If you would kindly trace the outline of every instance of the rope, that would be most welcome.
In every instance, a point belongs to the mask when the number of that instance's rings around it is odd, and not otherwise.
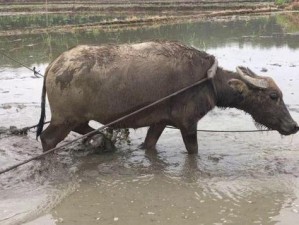
[[[36,77],[38,77],[38,75],[42,77],[44,77],[42,74],[35,70],[37,69],[35,67],[31,68],[27,66],[21,62],[15,59],[4,53],[2,52],[4,51],[0,51],[0,54],[17,63],[33,72]]]
[[[245,133],[260,132],[264,132],[275,131],[273,130],[266,129],[264,130],[221,130],[203,129],[197,129],[197,132],[201,132],[216,133]],[[35,126],[26,127],[19,129],[18,130],[18,131],[22,131],[26,132],[31,129],[35,128],[39,125],[33,125]],[[179,130],[178,128],[171,126],[166,126],[166,128],[171,129],[175,129]],[[48,121],[43,124],[47,124],[51,122],[50,121]],[[24,132],[19,132],[22,133]]]
[[[53,148],[48,150],[41,154],[33,157],[4,169],[0,170],[0,175],[7,172],[12,170],[31,161],[38,159],[44,156],[62,148],[75,142],[89,136],[98,132],[102,130],[126,119],[134,115],[138,114],[138,113],[156,105],[177,95],[185,91],[202,83],[208,80],[209,80],[209,78],[205,78],[193,84],[179,90],[167,96],[160,99],[137,110],[111,122],[93,131],[81,136],[78,138],[68,142],[58,147]]]
[[[197,132],[202,132],[217,133],[244,133],[259,132],[264,132],[275,131],[273,130],[212,130],[202,129],[198,129]],[[178,129],[178,128],[170,126],[167,126],[167,128],[172,129]]]

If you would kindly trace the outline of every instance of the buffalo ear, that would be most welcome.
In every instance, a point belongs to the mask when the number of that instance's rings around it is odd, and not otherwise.
[[[247,91],[248,93],[248,88],[246,84],[242,81],[238,79],[232,79],[228,81],[228,85],[235,91],[240,94],[246,95]]]

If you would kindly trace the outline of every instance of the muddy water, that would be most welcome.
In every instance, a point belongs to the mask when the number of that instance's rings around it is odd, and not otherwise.
[[[116,153],[95,154],[90,151],[84,151],[84,146],[79,144],[43,160],[33,162],[0,177],[0,224],[99,224],[292,224],[299,224],[299,134],[283,138],[275,132],[258,133],[198,133],[199,149],[199,156],[187,156],[178,130],[166,129],[158,143],[157,152],[148,152],[138,148],[145,135],[146,129],[131,130],[131,144],[119,143]],[[299,66],[299,27],[292,23],[299,14],[252,18],[236,18],[232,20],[182,24],[122,31],[115,33],[103,33],[95,31],[91,33],[32,35],[0,38],[1,49],[12,56],[43,72],[50,61],[62,51],[79,43],[96,44],[110,42],[129,42],[160,38],[175,39],[205,50],[217,57],[221,66],[233,70],[238,65],[244,65],[261,74],[272,76],[280,86],[284,94],[284,99],[294,119],[299,122],[298,70]],[[0,59],[0,126],[26,126],[37,123],[42,79],[35,78],[31,73],[5,58]],[[34,134],[24,137],[7,136],[3,133],[0,137],[0,167],[4,168],[41,152],[40,143],[34,140]],[[255,129],[251,117],[236,110],[226,110],[214,109],[198,125],[198,129]],[[73,139],[77,134],[71,134],[67,139]],[[268,72],[259,72],[264,68]]]

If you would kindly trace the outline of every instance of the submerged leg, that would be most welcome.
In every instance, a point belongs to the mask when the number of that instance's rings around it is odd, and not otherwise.
[[[197,134],[196,126],[192,126],[192,128],[184,129],[180,129],[183,140],[186,148],[188,152],[188,154],[196,154],[198,153],[198,149]]]
[[[77,126],[73,129],[73,131],[82,135],[88,134],[89,133],[95,130],[94,128],[93,130],[93,128],[89,126],[88,122],[84,123],[83,123]],[[91,137],[95,135],[100,133],[101,132],[96,132],[90,135],[86,138],[85,138],[83,142],[85,143],[85,142],[89,141]]]
[[[155,124],[150,126],[147,133],[145,140],[142,147],[146,149],[155,149],[156,144],[158,140],[166,126],[166,124],[162,123],[158,123],[160,124]]]
[[[111,151],[115,149],[115,147],[111,140],[105,136],[102,132],[98,131],[92,134],[87,136],[83,141],[84,144],[90,144],[94,147],[103,147],[107,150]],[[82,135],[88,134],[89,133],[93,131],[95,131],[95,129],[89,126],[88,122],[81,124],[73,129],[73,131]]]
[[[64,124],[57,124],[53,125],[53,123],[50,123],[50,124],[42,133],[40,137],[42,143],[43,151],[46,151],[56,147],[56,145],[60,142],[69,134],[72,129],[72,128]]]

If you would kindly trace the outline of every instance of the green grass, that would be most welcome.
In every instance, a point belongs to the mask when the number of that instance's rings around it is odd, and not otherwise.
[[[283,5],[288,3],[291,1],[289,0],[275,0],[275,4],[279,5]]]

